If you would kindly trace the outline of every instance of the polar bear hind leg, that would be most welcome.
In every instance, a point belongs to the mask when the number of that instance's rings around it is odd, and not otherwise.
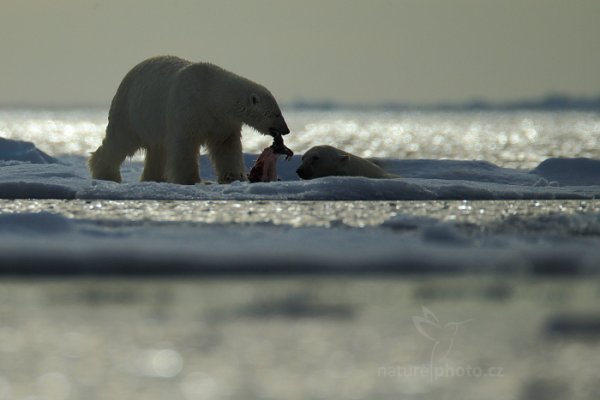
[[[114,181],[119,183],[121,182],[120,167],[126,157],[134,155],[136,151],[140,148],[139,144],[132,140],[133,136],[124,131],[117,130],[114,125],[108,123],[106,136],[103,140],[102,144],[90,157],[88,164],[93,179],[106,180]]]
[[[141,181],[146,181],[163,182],[165,179],[165,163],[166,161],[164,149],[157,147],[147,148],[145,159],[144,168],[141,178]]]

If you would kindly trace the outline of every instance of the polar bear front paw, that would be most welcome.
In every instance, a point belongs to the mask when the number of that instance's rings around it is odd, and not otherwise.
[[[235,181],[247,181],[247,176],[243,173],[231,173],[231,172],[223,175],[218,178],[218,183],[221,184],[227,184],[231,183]]]

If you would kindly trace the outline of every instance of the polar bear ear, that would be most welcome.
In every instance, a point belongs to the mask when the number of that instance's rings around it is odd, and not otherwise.
[[[342,163],[347,163],[349,161],[350,157],[349,155],[345,154],[344,155],[340,155],[339,160]]]
[[[260,102],[260,98],[259,97],[256,93],[252,93],[249,97],[249,104],[252,106],[256,105]]]

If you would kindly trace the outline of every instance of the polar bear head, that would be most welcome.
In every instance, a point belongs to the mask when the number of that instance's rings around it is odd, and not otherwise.
[[[263,134],[268,134],[272,136],[289,134],[290,131],[283,117],[280,109],[273,95],[264,87],[256,85],[247,93],[246,98],[242,99],[243,104],[242,109],[242,119],[245,123]]]
[[[351,155],[332,146],[324,145],[312,147],[303,155],[301,165],[296,171],[299,177],[303,179],[312,179],[327,176],[343,176],[348,175],[348,166]]]

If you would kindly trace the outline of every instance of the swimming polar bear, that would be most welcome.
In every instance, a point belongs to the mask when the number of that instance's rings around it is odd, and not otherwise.
[[[328,176],[360,176],[379,179],[388,179],[399,178],[400,176],[388,173],[380,167],[372,162],[352,154],[328,145],[314,146],[303,155],[301,164],[296,172],[301,179],[311,179]]]
[[[242,152],[241,129],[243,124],[249,125],[260,133],[274,136],[288,134],[289,130],[278,105],[272,94],[263,86],[209,63],[194,63],[174,56],[161,56],[146,60],[135,66],[123,79],[111,103],[106,134],[101,146],[91,156],[88,163],[93,179],[121,181],[120,166],[127,156],[131,156],[139,149],[144,149],[146,153],[142,181],[164,181],[181,184],[194,184],[200,181],[198,159],[199,148],[203,145],[207,147],[219,183],[229,183],[236,180],[247,181]]]

